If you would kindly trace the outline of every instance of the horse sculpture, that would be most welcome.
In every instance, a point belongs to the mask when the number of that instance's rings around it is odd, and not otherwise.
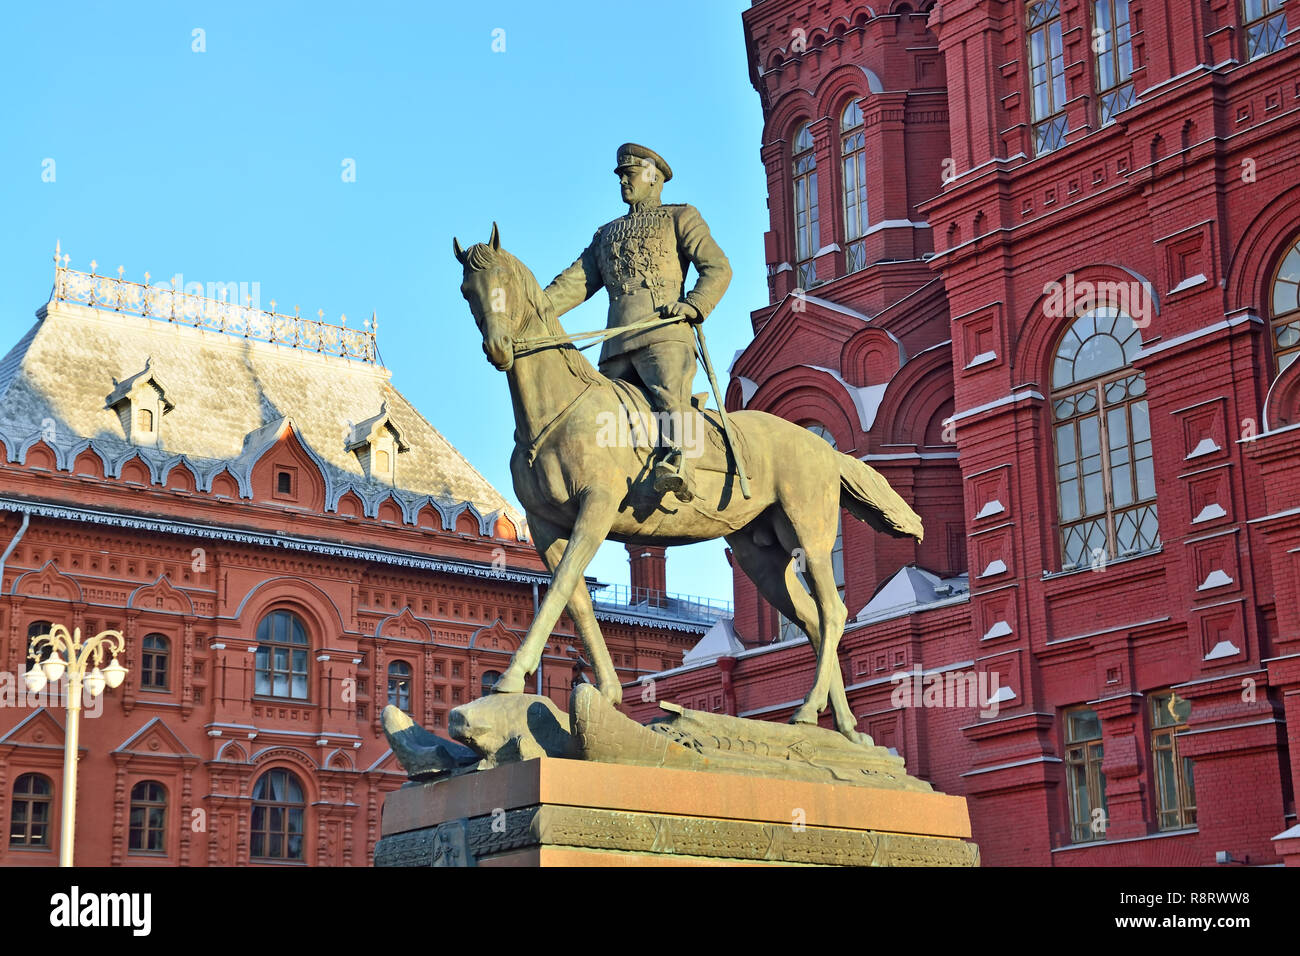
[[[613,704],[621,702],[622,687],[595,618],[583,575],[601,543],[608,538],[625,543],[675,545],[725,538],[738,564],[769,602],[806,633],[818,658],[814,683],[791,723],[816,724],[819,714],[831,705],[837,730],[852,741],[866,744],[847,701],[837,651],[848,613],[837,591],[831,556],[842,509],[891,536],[923,538],[922,520],[876,471],[802,427],[764,412],[740,411],[729,416],[736,447],[724,438],[719,412],[696,410],[684,433],[696,435],[696,498],[686,504],[653,490],[654,440],[638,440],[636,423],[653,419],[641,391],[600,375],[565,335],[531,271],[501,246],[495,223],[490,241],[463,248],[453,239],[454,253],[463,267],[462,291],[480,331],[488,361],[507,376],[517,428],[510,472],[537,550],[552,573],[552,583],[522,643],[493,689],[496,693],[520,693],[538,665],[547,639],[566,605],[594,667],[598,690]],[[743,462],[753,487],[749,498],[737,494],[737,457]]]

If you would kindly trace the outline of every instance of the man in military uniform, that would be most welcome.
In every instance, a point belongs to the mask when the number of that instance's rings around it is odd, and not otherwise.
[[[672,178],[672,170],[662,157],[646,147],[630,143],[618,147],[616,170],[629,213],[600,227],[582,256],[552,281],[545,291],[557,317],[580,304],[604,287],[609,295],[608,329],[632,325],[657,316],[665,320],[679,317],[700,324],[714,308],[730,283],[731,266],[697,210],[688,204],[661,204],[662,185]],[[663,325],[613,336],[605,341],[599,362],[600,371],[607,376],[631,381],[643,388],[660,421],[671,425],[659,430],[663,453],[655,468],[655,489],[664,493],[671,491],[683,502],[694,498],[688,455],[683,454],[681,428],[690,409],[691,385],[696,369],[693,333],[685,323],[664,321]],[[692,290],[685,291],[685,274],[693,263],[699,276]]]

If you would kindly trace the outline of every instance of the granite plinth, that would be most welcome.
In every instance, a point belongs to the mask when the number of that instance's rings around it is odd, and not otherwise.
[[[978,848],[972,842],[964,798],[931,792],[906,791],[543,757],[440,780],[410,784],[387,796],[375,862],[381,866],[747,865],[978,866]]]

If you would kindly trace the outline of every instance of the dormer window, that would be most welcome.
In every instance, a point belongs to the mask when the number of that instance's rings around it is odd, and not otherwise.
[[[115,387],[107,398],[105,408],[115,413],[120,422],[125,440],[138,445],[158,445],[160,438],[161,418],[175,407],[167,398],[165,388],[151,368],[151,361],[146,361],[144,369],[120,381],[114,380]]]
[[[349,430],[346,448],[355,454],[365,476],[373,482],[391,484],[395,482],[398,455],[409,450],[397,426],[388,414],[387,403],[383,403],[378,414],[354,426]]]

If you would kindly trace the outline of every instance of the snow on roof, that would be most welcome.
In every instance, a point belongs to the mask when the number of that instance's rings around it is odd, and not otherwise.
[[[683,665],[701,664],[726,656],[734,656],[745,649],[736,636],[732,618],[720,618],[691,650],[683,654]]]
[[[928,606],[966,598],[968,594],[968,580],[965,574],[946,579],[915,565],[909,565],[902,568],[879,588],[867,605],[854,618],[858,623],[898,616]]]
[[[823,372],[831,376],[842,386],[853,402],[858,412],[862,432],[869,432],[873,426],[886,390],[888,383],[860,387],[852,386],[835,370],[819,366],[807,365],[806,367]]]
[[[799,297],[806,301],[814,303],[822,307],[859,320],[863,322],[869,322],[871,317],[861,312],[844,305],[805,292]]]

